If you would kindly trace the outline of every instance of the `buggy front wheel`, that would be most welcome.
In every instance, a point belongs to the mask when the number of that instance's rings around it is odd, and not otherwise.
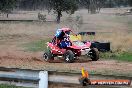
[[[52,54],[50,50],[46,50],[48,51],[44,52],[43,57],[44,60],[48,62],[54,60],[53,54]]]
[[[74,62],[74,54],[71,50],[67,50],[64,55],[64,58],[65,62],[70,63]]]

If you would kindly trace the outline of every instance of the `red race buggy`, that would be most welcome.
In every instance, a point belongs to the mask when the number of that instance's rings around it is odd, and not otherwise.
[[[47,42],[47,49],[44,53],[43,55],[43,59],[46,61],[49,61],[54,60],[54,57],[63,57],[65,61],[66,62],[70,63],[74,62],[77,58],[78,57],[80,57],[82,55],[86,55],[92,59],[92,61],[97,61],[99,58],[99,53],[97,48],[91,48],[91,42],[83,42],[79,40],[74,41],[70,39],[70,35],[71,31],[73,33],[69,28],[60,28],[62,29],[58,29],[55,36],[54,37],[51,42]],[[75,36],[77,36],[76,34]]]

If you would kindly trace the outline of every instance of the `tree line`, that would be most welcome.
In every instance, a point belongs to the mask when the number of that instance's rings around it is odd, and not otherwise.
[[[132,0],[75,0],[77,5],[80,7],[78,8],[86,8],[88,9],[91,5],[95,5],[91,7],[93,7],[93,8],[97,6],[103,8],[108,8],[119,7],[124,6],[124,7],[128,6],[132,6]],[[34,10],[39,9],[41,10],[49,8],[50,4],[49,6],[49,2],[53,1],[54,2],[61,2],[61,0],[17,0],[18,4],[17,8],[25,10]],[[65,2],[68,2],[68,0],[65,0]],[[69,1],[72,2],[72,0]],[[11,0],[7,0],[9,1]]]
[[[57,15],[57,22],[59,22],[62,15],[63,10],[64,11],[68,13],[69,14],[73,14],[75,10],[76,11],[79,8],[85,8],[89,11],[88,12],[93,14],[95,13],[99,13],[100,9],[103,8],[108,8],[119,7],[124,6],[124,7],[128,6],[132,6],[132,0],[0,0],[0,12],[4,12],[8,13],[12,11],[13,9],[24,10],[38,10],[36,9],[43,10],[45,9],[49,11],[51,10],[55,10],[54,11]]]

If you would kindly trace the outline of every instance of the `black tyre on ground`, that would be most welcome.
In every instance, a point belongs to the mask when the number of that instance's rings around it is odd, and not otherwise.
[[[89,51],[88,55],[88,57],[89,55],[92,60],[93,61],[97,61],[99,58],[99,52],[97,48],[93,48]]]
[[[74,62],[74,54],[71,50],[67,50],[64,55],[64,58],[65,62],[70,63]]]
[[[82,77],[82,78],[79,79],[79,81],[82,86],[86,86],[91,84],[91,83],[90,79]]]
[[[46,50],[48,51],[44,52],[43,57],[44,60],[48,62],[54,60],[54,57],[50,50]]]

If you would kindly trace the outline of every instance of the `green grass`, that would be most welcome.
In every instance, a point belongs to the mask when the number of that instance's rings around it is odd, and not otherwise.
[[[132,62],[132,52],[119,52],[121,53],[114,52],[110,53],[112,52],[108,52],[104,53],[100,53],[100,57],[106,59],[113,59],[121,61],[125,61]]]
[[[14,85],[1,84],[0,83],[0,88],[28,88],[26,87],[18,87]]]
[[[44,39],[46,40],[41,40],[35,41],[28,43],[24,44],[23,47],[24,47],[26,51],[34,51],[32,52],[42,51],[46,48],[47,44],[45,44],[51,40],[52,39]]]
[[[132,61],[132,53],[123,53],[118,56],[116,57],[120,60],[121,58],[121,60],[126,61]]]

